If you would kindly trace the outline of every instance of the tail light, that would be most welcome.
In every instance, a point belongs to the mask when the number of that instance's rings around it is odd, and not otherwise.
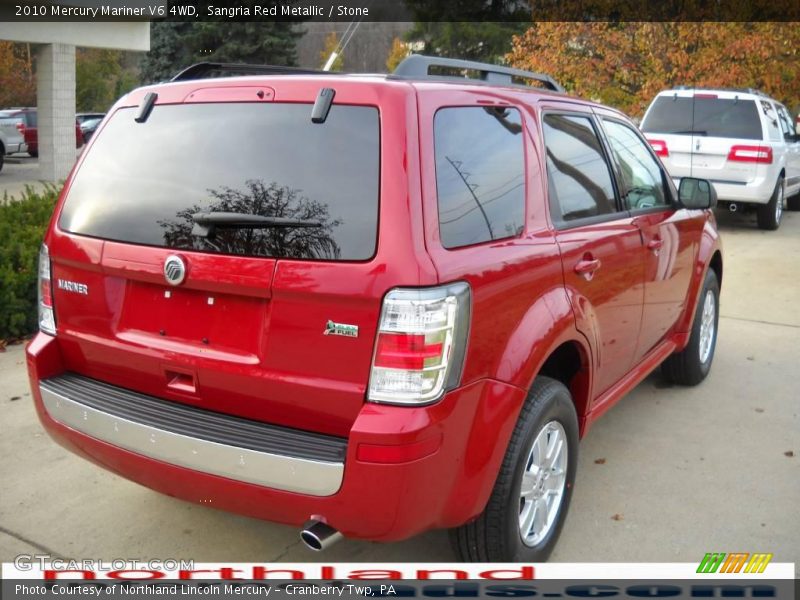
[[[38,318],[40,331],[53,335],[57,334],[54,314],[53,295],[51,280],[51,263],[47,246],[43,244],[41,248],[39,256],[38,277]]]
[[[369,381],[368,400],[381,403],[419,405],[430,403],[439,399],[444,392],[459,385],[466,347],[470,316],[470,289],[467,283],[459,282],[435,288],[391,290],[384,298]]]
[[[661,157],[668,157],[669,153],[668,148],[666,142],[662,140],[652,139],[648,139],[648,141],[657,155]]]
[[[20,134],[24,135],[25,131],[25,124],[22,122],[17,122],[16,124],[16,128],[20,133]]]
[[[727,157],[727,161],[740,162],[745,162],[771,164],[773,161],[773,152],[771,146],[734,145],[731,148]]]

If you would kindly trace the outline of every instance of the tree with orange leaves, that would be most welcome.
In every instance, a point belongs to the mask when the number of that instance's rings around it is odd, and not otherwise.
[[[515,37],[512,51],[506,57],[509,63],[517,67],[550,74],[572,93],[617,107],[633,115],[641,115],[654,96],[663,89],[676,86],[757,88],[795,108],[800,100],[800,23],[688,23],[660,22],[619,23],[599,22],[536,22],[525,33]]]
[[[29,45],[0,41],[0,107],[11,106],[28,106],[35,105],[36,99],[36,90]]]

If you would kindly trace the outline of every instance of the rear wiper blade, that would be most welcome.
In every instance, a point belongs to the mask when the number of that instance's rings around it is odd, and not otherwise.
[[[707,136],[708,135],[707,131],[699,130],[683,130],[685,131],[680,131],[672,132],[672,134],[678,134],[676,135],[685,134],[691,134],[696,135]]]
[[[253,229],[266,228],[300,228],[323,227],[321,222],[313,220],[297,219],[277,217],[270,217],[252,214],[231,212],[204,212],[202,213],[195,213],[192,217],[194,224],[192,231],[192,235],[200,237],[212,237],[216,228],[233,228],[240,229],[249,228]]]

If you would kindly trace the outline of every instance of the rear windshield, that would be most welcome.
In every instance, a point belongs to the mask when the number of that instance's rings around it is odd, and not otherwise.
[[[324,124],[311,123],[311,104],[250,103],[157,105],[145,123],[135,122],[136,108],[118,110],[104,127],[75,177],[60,217],[59,227],[72,233],[135,244],[238,255],[327,260],[365,260],[373,256],[376,246],[379,193],[379,117],[377,108],[333,105]],[[320,227],[246,228],[215,227],[209,236],[198,235],[192,216],[201,212],[227,212],[319,222]]]
[[[762,136],[762,128],[756,104],[753,100],[745,100],[692,97],[659,96],[655,101],[642,124],[642,130],[647,133],[682,134],[694,134],[703,136],[760,140]]]

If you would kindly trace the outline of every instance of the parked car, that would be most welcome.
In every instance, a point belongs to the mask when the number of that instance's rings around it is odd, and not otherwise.
[[[20,118],[23,122],[23,132],[28,154],[33,157],[38,157],[38,132],[37,125],[38,121],[36,108],[16,108],[8,111],[11,115]],[[80,148],[85,142],[76,118],[75,130],[76,134],[76,148]]]
[[[85,122],[97,119],[101,119],[105,117],[105,113],[87,112],[89,113],[83,112],[85,113],[77,113],[76,118],[81,127]]]
[[[84,142],[88,142],[96,130],[99,125],[102,121],[102,117],[97,118],[86,119],[81,122],[80,127]]]
[[[27,151],[27,145],[25,144],[23,132],[24,128],[22,119],[13,115],[12,111],[0,111],[0,172],[4,164],[5,155]]]
[[[131,480],[185,500],[300,527],[304,543],[318,551],[342,536],[390,542],[436,528],[450,528],[459,556],[471,561],[533,561],[546,559],[560,534],[573,492],[580,436],[609,408],[661,364],[670,380],[691,386],[704,380],[711,367],[717,335],[722,258],[713,212],[715,193],[708,181],[684,177],[676,187],[636,126],[617,110],[567,96],[549,76],[492,65],[414,55],[388,76],[347,76],[258,66],[196,64],[167,83],[135,90],[119,101],[65,185],[42,247],[39,266],[40,330],[26,352],[36,410],[45,429],[62,445]],[[477,73],[479,80],[429,74],[432,68]],[[547,90],[512,83],[512,77],[536,80]],[[209,73],[250,76],[206,79]]]
[[[800,137],[794,130],[790,113],[781,103],[756,90],[678,88],[659,92],[644,115],[642,129],[674,179],[690,176],[710,179],[715,187],[721,204],[733,211],[750,208],[756,210],[759,228],[773,231],[779,227],[787,197],[790,209],[800,209]]]

